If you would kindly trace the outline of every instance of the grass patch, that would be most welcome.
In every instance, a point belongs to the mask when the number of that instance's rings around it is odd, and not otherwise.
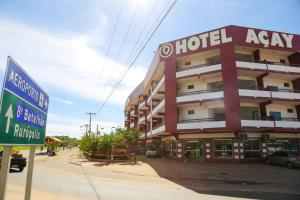
[[[20,150],[18,151],[25,150],[30,150],[30,146],[15,146],[14,145],[13,150]],[[4,150],[4,148],[2,145],[0,148],[0,151]],[[36,146],[36,150],[39,150],[40,148],[40,146]]]

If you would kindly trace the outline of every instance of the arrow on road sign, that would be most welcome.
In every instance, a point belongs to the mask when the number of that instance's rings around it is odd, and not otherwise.
[[[9,131],[10,120],[13,119],[13,112],[12,105],[11,103],[5,115],[6,118],[7,116],[6,131],[4,132],[8,133]]]

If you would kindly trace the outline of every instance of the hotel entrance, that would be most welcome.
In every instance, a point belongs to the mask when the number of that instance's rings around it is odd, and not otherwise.
[[[203,154],[202,141],[198,140],[189,140],[184,142],[184,158],[187,160],[194,161],[201,160],[203,158]]]

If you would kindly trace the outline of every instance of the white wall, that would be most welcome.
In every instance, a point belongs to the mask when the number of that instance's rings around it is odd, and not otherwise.
[[[288,80],[281,79],[275,78],[277,79],[271,78],[266,78],[268,77],[264,78],[264,85],[265,87],[270,86],[276,86],[280,89],[293,89],[292,81]],[[289,87],[284,87],[284,83],[289,83]]]
[[[224,108],[224,104],[222,103],[214,103],[204,104],[200,105],[199,103],[194,103],[196,104],[190,104],[184,105],[179,107],[179,120],[199,119],[208,118],[212,118],[214,113],[208,112],[213,108]],[[194,110],[194,115],[188,115],[188,110]]]
[[[181,81],[177,83],[178,90],[178,94],[189,92],[192,92],[202,90],[207,90],[207,84],[213,82],[222,81],[222,79],[221,75],[219,75],[217,76],[212,78],[206,79],[195,77],[191,79],[187,79],[183,81],[181,79]],[[194,89],[188,89],[188,85],[194,85]]]
[[[207,58],[215,56],[220,55],[219,51],[217,50],[213,50],[215,51],[208,51],[200,53],[187,56],[178,58],[177,61],[177,68],[180,69],[187,68],[185,67],[195,66],[207,63],[206,61],[206,57]],[[191,62],[191,65],[185,66],[185,62],[186,62],[189,61]]]
[[[288,56],[286,55],[282,52],[282,53],[278,51],[265,50],[261,49],[260,50],[260,58],[261,60],[265,60],[266,59],[267,61],[274,62],[280,62],[280,59],[283,59],[287,62],[285,63],[289,63],[288,60]]]

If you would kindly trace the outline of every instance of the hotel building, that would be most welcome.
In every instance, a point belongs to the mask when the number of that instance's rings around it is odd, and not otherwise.
[[[225,161],[239,162],[259,160],[268,154],[278,150],[298,151],[300,146],[300,36],[295,34],[255,29],[237,26],[227,26],[221,28],[172,41],[159,45],[145,78],[128,97],[124,107],[125,117],[125,127],[129,129],[135,128],[141,132],[140,141],[141,149],[157,150],[164,156],[180,160]]]

